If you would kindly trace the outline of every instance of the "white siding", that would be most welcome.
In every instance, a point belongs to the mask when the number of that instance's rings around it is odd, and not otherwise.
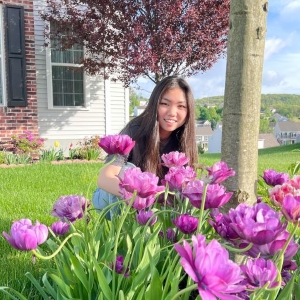
[[[76,142],[81,140],[86,137],[90,137],[96,135],[114,134],[119,132],[129,120],[129,93],[120,83],[110,82],[106,85],[103,78],[99,76],[90,76],[88,82],[87,90],[89,94],[86,108],[78,109],[64,109],[58,108],[52,109],[48,109],[48,95],[52,92],[47,89],[46,51],[44,45],[45,41],[44,34],[44,22],[40,19],[38,11],[44,1],[34,0],[35,13],[35,33],[36,55],[37,93],[39,132],[41,137],[47,139],[46,145],[52,146],[54,141],[60,141],[62,146],[68,147],[70,143],[76,144]],[[105,91],[105,87],[110,89]]]

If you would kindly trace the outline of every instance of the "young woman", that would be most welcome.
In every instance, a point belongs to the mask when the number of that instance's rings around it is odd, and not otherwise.
[[[135,145],[128,157],[120,157],[108,165],[101,169],[98,179],[98,189],[94,192],[93,199],[94,208],[102,209],[109,204],[117,201],[117,196],[120,196],[119,191],[119,180],[117,177],[125,168],[134,166],[138,167],[143,171],[147,171],[156,174],[159,178],[163,178],[168,169],[161,166],[161,155],[174,151],[184,152],[190,160],[188,165],[193,166],[197,161],[197,151],[195,135],[195,112],[193,95],[190,87],[184,79],[176,76],[169,76],[160,81],[155,87],[151,95],[147,106],[143,113],[132,120],[127,124],[120,134],[127,134],[135,141]],[[108,157],[108,161],[112,159],[112,157]]]

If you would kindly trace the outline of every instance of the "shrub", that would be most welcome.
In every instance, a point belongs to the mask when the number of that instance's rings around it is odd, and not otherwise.
[[[12,141],[14,145],[16,154],[17,153],[22,153],[29,154],[36,153],[41,149],[44,147],[44,139],[37,137],[35,137],[33,133],[30,131],[26,130],[24,133],[17,136],[12,136]]]

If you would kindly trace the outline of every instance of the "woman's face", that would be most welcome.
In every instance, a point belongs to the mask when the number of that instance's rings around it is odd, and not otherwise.
[[[185,123],[188,112],[187,101],[184,91],[178,87],[172,88],[166,91],[162,96],[159,102],[157,115],[158,115],[159,128],[160,138],[161,141],[166,139],[170,136],[173,131],[180,127]]]

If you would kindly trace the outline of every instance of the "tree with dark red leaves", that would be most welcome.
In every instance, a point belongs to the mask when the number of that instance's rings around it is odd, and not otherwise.
[[[135,82],[140,75],[146,77],[156,83],[166,76],[173,75],[179,75],[188,77],[207,70],[225,53],[229,23],[229,0],[87,0],[46,0],[48,8],[41,12],[41,17],[51,23],[51,35],[59,40],[64,50],[75,44],[84,45],[85,55],[82,61],[83,67],[88,74],[100,74],[113,80],[121,80],[125,86]]]

